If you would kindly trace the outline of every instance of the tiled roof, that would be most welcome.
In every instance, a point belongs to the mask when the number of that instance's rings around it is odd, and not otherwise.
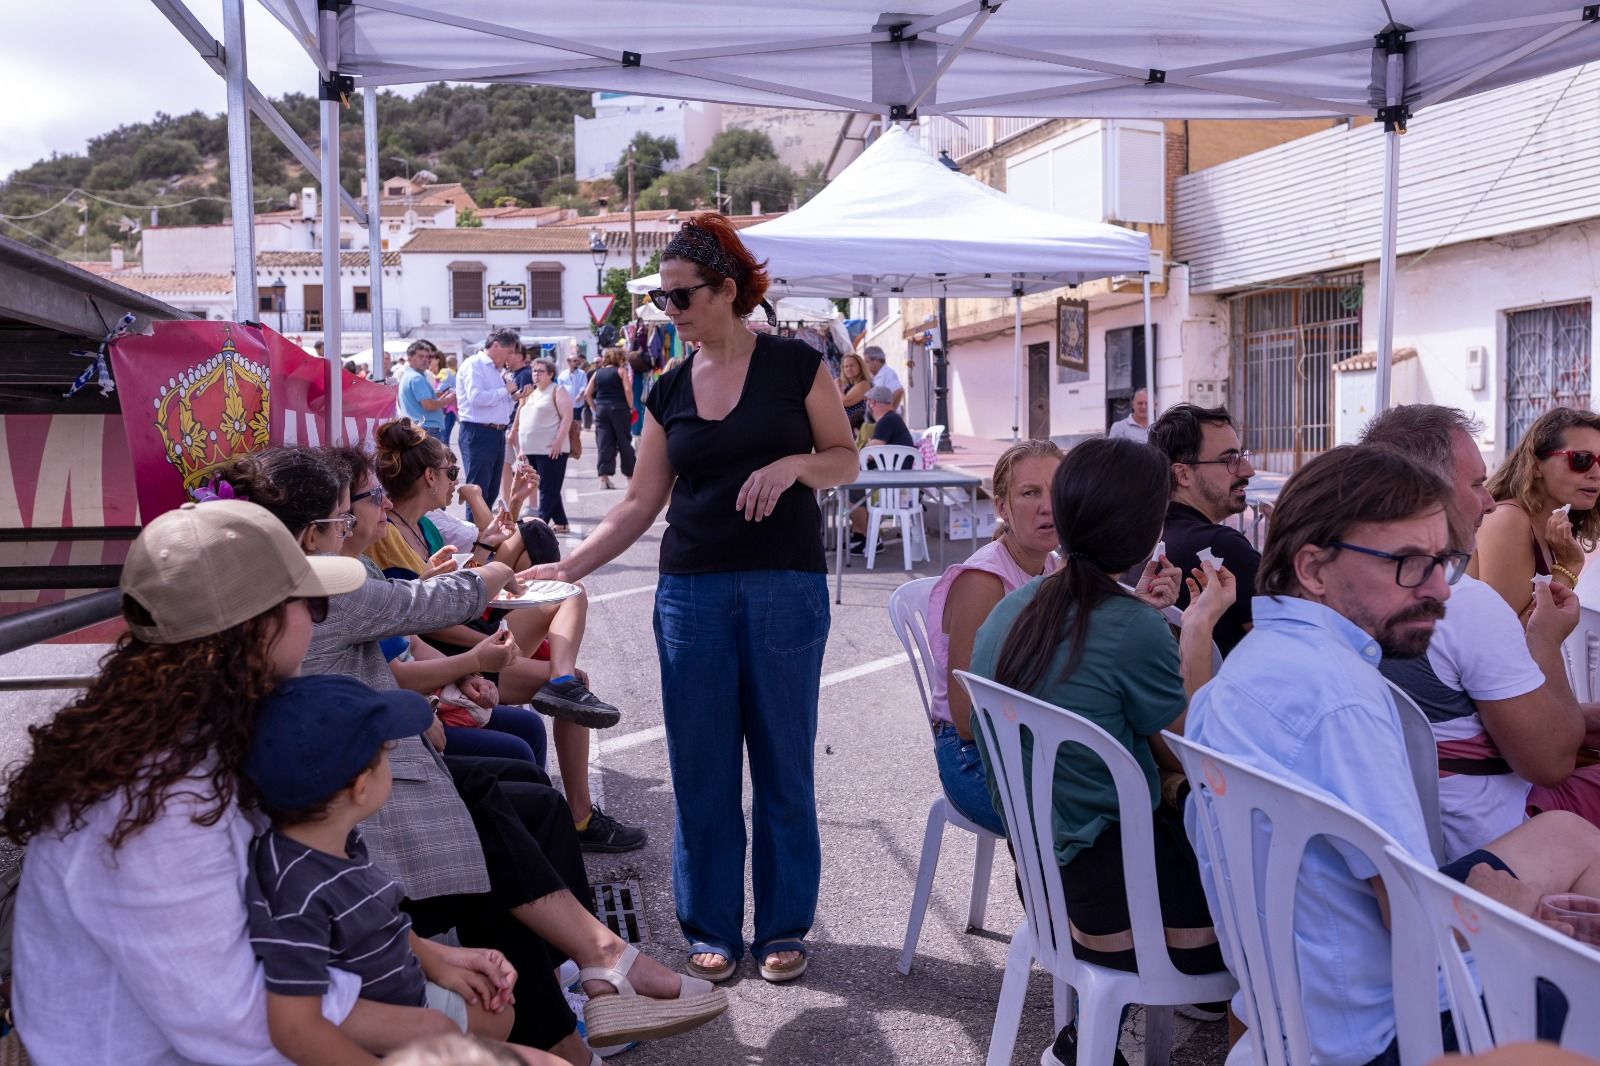
[[[108,262],[77,262],[71,264],[134,291],[151,295],[212,293],[219,294],[231,293],[233,286],[231,273],[181,273],[145,274],[136,267],[114,270]]]
[[[566,209],[555,207],[493,207],[480,209],[477,213],[480,218],[549,218],[560,219]]]
[[[304,268],[321,268],[323,254],[319,251],[264,251],[257,254],[257,269]],[[369,256],[367,250],[357,251],[341,251],[340,256],[340,268],[362,269],[369,267]],[[398,251],[387,251],[380,254],[383,267],[398,267],[402,264]]]
[[[541,226],[536,228],[452,228],[419,230],[402,249],[405,254],[431,253],[589,253],[588,230],[564,226]],[[669,238],[668,234],[640,232],[638,236],[640,250],[647,252],[663,247]],[[616,242],[614,235],[608,243],[614,258],[620,250],[625,254],[626,244]]]
[[[1337,362],[1331,367],[1334,372],[1344,372],[1376,369],[1377,362],[1377,352],[1365,352],[1358,355],[1351,356]],[[1411,359],[1417,358],[1418,353],[1415,347],[1401,347],[1393,349],[1392,362],[1396,364]]]

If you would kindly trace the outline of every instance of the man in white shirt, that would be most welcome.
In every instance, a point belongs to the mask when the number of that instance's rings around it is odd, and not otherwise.
[[[1578,622],[1578,597],[1565,585],[1547,584],[1535,589],[1534,607],[1525,632],[1515,612],[1492,587],[1465,574],[1454,588],[1446,615],[1437,626],[1426,655],[1412,660],[1384,660],[1382,673],[1409,694],[1429,718],[1439,747],[1441,818],[1447,857],[1453,860],[1523,823],[1530,784],[1558,786],[1574,771],[1576,753],[1590,727],[1568,684],[1561,644]],[[1453,536],[1461,551],[1472,552],[1478,526],[1496,503],[1485,487],[1486,467],[1472,435],[1481,428],[1465,412],[1441,406],[1416,404],[1394,408],[1372,419],[1361,440],[1400,451],[1440,474],[1453,489],[1449,510]]]
[[[890,389],[892,396],[891,410],[899,410],[905,396],[905,391],[900,378],[895,370],[887,365],[885,353],[880,347],[873,345],[866,348],[864,352],[868,368],[874,386]]]
[[[466,359],[459,368],[455,388],[460,424],[459,445],[465,469],[465,480],[480,487],[489,503],[498,499],[506,444],[506,433],[514,411],[517,388],[506,369],[519,348],[520,338],[514,329],[497,329],[489,335],[484,350]]]
[[[1431,862],[1431,845],[1410,769],[1394,696],[1377,668],[1384,659],[1423,656],[1468,556],[1455,550],[1445,510],[1454,493],[1437,475],[1388,447],[1345,445],[1310,460],[1286,485],[1274,510],[1272,529],[1257,573],[1254,627],[1191,702],[1183,729],[1191,739],[1337,802],[1364,816],[1415,857]],[[1388,891],[1367,857],[1340,841],[1316,840],[1302,857],[1293,920],[1305,1020],[1313,1061],[1326,1066],[1398,1066],[1388,922]],[[1444,867],[1442,871],[1530,915],[1544,894],[1600,891],[1600,829],[1560,811],[1539,816]],[[1195,825],[1192,801],[1188,822],[1213,914],[1222,913],[1213,881],[1214,861]],[[1225,941],[1224,956],[1233,961],[1238,952]]]
[[[588,377],[582,366],[581,357],[575,353],[567,356],[566,367],[558,377],[558,384],[567,389],[572,400],[575,423],[581,420],[584,429],[592,426],[592,415],[582,400]]]
[[[1147,443],[1149,434],[1148,401],[1147,389],[1141,388],[1135,392],[1130,405],[1130,413],[1127,417],[1113,422],[1107,433],[1108,437],[1132,440],[1138,443]]]

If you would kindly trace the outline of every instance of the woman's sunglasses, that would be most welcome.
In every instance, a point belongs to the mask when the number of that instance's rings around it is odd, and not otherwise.
[[[702,283],[695,286],[676,288],[670,290],[656,289],[649,291],[648,298],[658,310],[665,311],[669,300],[680,310],[687,310],[691,304],[692,295],[696,290],[711,286],[711,283]]]
[[[439,467],[433,468],[444,473],[449,481],[454,482],[457,478],[460,472],[460,467],[454,463],[446,467]]]
[[[314,520],[309,524],[319,527],[331,527],[331,531],[335,533],[340,539],[344,539],[351,535],[357,523],[357,519],[355,515],[347,513],[337,517],[324,519]]]
[[[306,597],[301,599],[306,605],[310,618],[314,625],[319,625],[326,621],[329,608],[329,598],[324,596]]]
[[[365,499],[371,498],[375,504],[381,508],[385,501],[386,495],[385,491],[380,484],[375,484],[370,489],[351,497],[352,505]]]
[[[1584,473],[1590,470],[1596,463],[1598,457],[1596,452],[1584,450],[1563,450],[1549,451],[1542,457],[1565,456],[1570,471],[1576,473]]]

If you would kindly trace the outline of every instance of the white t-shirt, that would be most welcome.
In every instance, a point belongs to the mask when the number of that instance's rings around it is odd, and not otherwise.
[[[903,388],[901,380],[893,368],[886,364],[872,376],[873,385],[887,388],[892,391],[898,391]]]
[[[1525,634],[1515,613],[1492,586],[1465,574],[1451,590],[1444,619],[1437,624],[1425,658],[1414,660],[1385,660],[1381,670],[1416,701],[1428,716],[1437,742],[1466,741],[1487,736],[1474,701],[1511,699],[1538,690],[1546,680],[1527,648]],[[1524,821],[1528,782],[1514,774],[1486,776],[1450,773],[1439,782],[1441,817],[1447,861],[1451,861],[1503,835]]]

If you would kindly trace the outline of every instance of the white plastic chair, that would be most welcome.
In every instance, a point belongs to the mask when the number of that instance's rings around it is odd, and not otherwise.
[[[1420,863],[1395,847],[1387,849],[1404,885],[1420,907],[1445,974],[1457,1034],[1463,1053],[1482,1054],[1498,1045],[1536,1040],[1536,986],[1540,977],[1560,988],[1570,1006],[1559,1041],[1562,1047],[1592,1056],[1600,1053],[1600,1014],[1589,1008],[1590,998],[1600,983],[1600,951],[1561,934]],[[1478,972],[1475,982],[1457,937],[1465,940]]]
[[[1387,833],[1345,806],[1168,731],[1162,735],[1181,762],[1191,786],[1194,822],[1198,823],[1210,861],[1208,899],[1229,967],[1241,987],[1247,1036],[1228,1054],[1228,1065],[1299,1066],[1312,1060],[1303,1014],[1294,929],[1294,910],[1300,866],[1307,846],[1318,837],[1338,838],[1365,854],[1387,884],[1398,876],[1398,867],[1384,850],[1395,843]],[[1434,954],[1415,900],[1409,893],[1390,891],[1393,984],[1402,1062],[1430,1063],[1442,1054]],[[1270,823],[1271,835],[1256,832],[1258,816]]]
[[[1437,741],[1426,715],[1405,690],[1386,678],[1394,698],[1401,724],[1414,783],[1425,821],[1436,866],[1442,866],[1446,860],[1439,793],[1438,758]]]
[[[1597,682],[1597,669],[1600,665],[1600,611],[1580,605],[1580,619],[1577,626],[1562,645],[1570,683],[1577,701],[1581,703],[1593,701],[1600,697],[1600,686]]]
[[[1009,1066],[1033,961],[1052,975],[1056,1026],[1067,1023],[1067,987],[1078,996],[1078,1062],[1086,1066],[1109,1066],[1113,1061],[1125,1005],[1145,1004],[1145,1060],[1163,1065],[1171,1054],[1172,1006],[1227,1000],[1238,986],[1227,972],[1196,976],[1182,974],[1173,966],[1167,949],[1156,884],[1152,815],[1147,778],[1132,754],[1110,734],[1083,717],[961,670],[956,673],[974,701],[974,720],[983,731],[1000,791],[1027,914],[1013,935],[988,1054],[988,1066]],[[1126,886],[1137,972],[1129,973],[1078,960],[1073,953],[1060,867],[1055,862],[1052,813],[1054,773],[1058,750],[1066,743],[1083,745],[1101,759],[1114,780],[1119,802]],[[1020,730],[1025,726],[1032,735],[1029,784],[1025,784]]]
[[[932,425],[921,431],[918,436],[919,441],[923,439],[930,440],[936,453],[947,428],[941,424]]]
[[[997,836],[966,818],[944,797],[941,786],[941,795],[929,806],[914,894],[898,970],[910,974],[937,866],[945,829],[951,826],[975,834],[977,841],[967,925],[967,932],[983,929]],[[908,581],[893,592],[888,605],[892,625],[910,660],[925,714],[930,708],[934,663],[928,641],[927,604],[938,577]]]
[[[883,520],[890,519],[900,528],[905,570],[911,570],[914,562],[929,559],[920,493],[914,488],[871,489],[867,497],[867,518],[866,568],[874,569]],[[918,448],[893,445],[870,445],[860,451],[860,466],[863,471],[880,470],[898,471],[919,468],[921,459]]]

